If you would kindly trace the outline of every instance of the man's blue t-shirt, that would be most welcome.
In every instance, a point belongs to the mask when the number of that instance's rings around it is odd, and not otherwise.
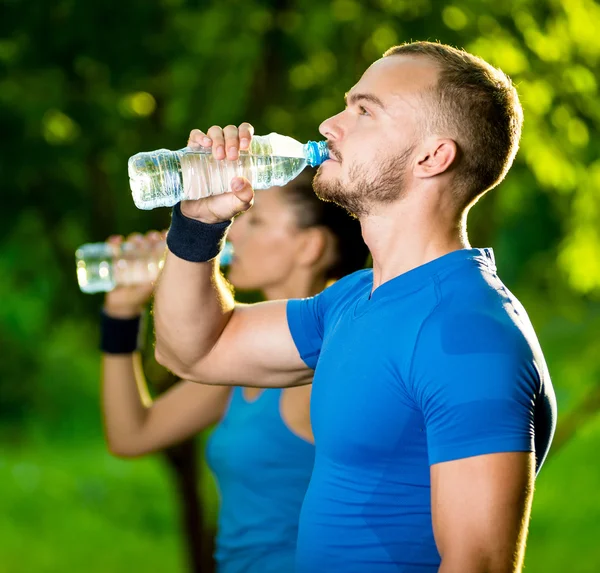
[[[556,401],[542,353],[526,311],[497,277],[491,249],[458,250],[385,282],[372,293],[372,270],[359,271],[343,279],[313,298],[288,301],[287,314],[292,336],[303,360],[314,370],[311,416],[316,445],[315,465],[301,514],[297,550],[297,573],[436,573],[441,561],[433,538],[430,495],[430,465],[477,455],[514,451],[535,452],[538,470],[548,450],[555,427]]]

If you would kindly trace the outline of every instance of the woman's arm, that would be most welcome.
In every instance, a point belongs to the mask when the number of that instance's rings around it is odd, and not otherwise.
[[[138,336],[136,320],[142,313],[152,295],[154,284],[144,284],[118,287],[106,295],[103,319],[102,398],[105,432],[109,449],[116,455],[127,457],[137,456],[165,448],[192,436],[220,419],[225,411],[230,388],[181,381],[153,402],[150,396],[142,366],[140,353],[135,350]],[[131,235],[127,240],[136,244],[139,250],[156,248],[164,237],[154,231],[144,237],[138,234]],[[118,247],[123,241],[122,237],[111,237],[108,242]]]
[[[118,355],[104,354],[102,362],[102,399],[105,433],[110,451],[117,456],[134,457],[156,451],[180,442],[217,422],[223,416],[231,389],[223,386],[210,386],[182,380],[153,402],[150,397],[141,364],[139,351],[132,354]]]

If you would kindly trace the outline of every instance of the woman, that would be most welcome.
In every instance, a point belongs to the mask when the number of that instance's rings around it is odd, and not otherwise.
[[[313,466],[314,448],[309,415],[311,385],[282,389],[236,388],[204,385],[182,380],[154,402],[150,400],[138,353],[134,352],[139,317],[152,294],[152,284],[137,287],[121,287],[107,294],[103,314],[103,403],[107,440],[112,453],[125,457],[133,457],[156,451],[184,440],[218,422],[207,446],[207,460],[217,480],[221,498],[215,556],[218,573],[289,573],[293,572],[298,516]],[[335,205],[318,200],[312,190],[310,173],[305,173],[285,188],[273,188],[257,193],[254,208],[237,218],[228,235],[235,251],[228,277],[235,288],[246,290],[260,290],[267,300],[307,297],[322,291],[328,283],[364,266],[367,254],[358,223]],[[159,233],[150,233],[144,238],[139,236],[130,238],[151,249],[163,238]],[[112,237],[111,242],[118,243],[123,239]]]

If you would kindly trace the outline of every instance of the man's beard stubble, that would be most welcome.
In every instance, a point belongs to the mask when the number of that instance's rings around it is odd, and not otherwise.
[[[344,185],[340,178],[323,182],[320,167],[313,181],[313,187],[316,194],[322,200],[336,203],[357,218],[368,215],[375,206],[389,204],[402,198],[405,192],[405,179],[406,169],[414,147],[410,147],[403,151],[400,156],[385,159],[380,162],[375,169],[366,171],[362,165],[355,165],[350,168],[348,177],[349,181],[348,185]]]

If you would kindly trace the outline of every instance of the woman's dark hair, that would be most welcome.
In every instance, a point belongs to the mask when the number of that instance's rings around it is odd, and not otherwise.
[[[335,263],[326,270],[326,280],[343,278],[342,277],[365,267],[369,251],[362,238],[360,223],[342,208],[333,203],[323,201],[316,196],[313,190],[312,183],[315,173],[314,169],[306,168],[298,177],[282,189],[282,196],[295,208],[297,225],[301,228],[307,228],[319,226],[329,229],[336,240],[337,257]]]

